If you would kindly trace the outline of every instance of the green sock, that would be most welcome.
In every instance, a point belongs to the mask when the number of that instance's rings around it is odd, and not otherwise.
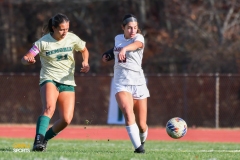
[[[53,132],[52,128],[53,127],[49,128],[50,129],[46,132],[45,139],[46,140],[48,141],[49,140],[56,136],[57,134]]]
[[[47,129],[50,121],[50,118],[46,116],[40,116],[38,119],[36,129],[36,134],[43,134],[41,135],[45,136],[46,132]]]

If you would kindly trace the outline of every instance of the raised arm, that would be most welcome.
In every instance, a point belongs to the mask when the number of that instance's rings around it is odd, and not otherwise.
[[[126,51],[132,51],[136,50],[140,48],[143,48],[143,43],[139,41],[136,41],[122,48],[118,55],[119,60],[122,61],[126,58]]]

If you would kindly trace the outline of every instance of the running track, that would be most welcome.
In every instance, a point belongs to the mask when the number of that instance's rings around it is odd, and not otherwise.
[[[150,127],[149,129],[148,140],[165,141],[186,141],[209,142],[221,142],[240,143],[240,129],[195,129],[189,128],[186,135],[182,139],[175,140],[169,137],[166,133],[165,128],[156,128]],[[58,135],[54,138],[59,139],[69,139],[90,140],[104,140],[108,141],[113,140],[129,140],[127,133],[124,126],[91,126],[88,125],[84,126],[69,126]],[[35,125],[0,125],[0,138],[34,138],[35,134]]]

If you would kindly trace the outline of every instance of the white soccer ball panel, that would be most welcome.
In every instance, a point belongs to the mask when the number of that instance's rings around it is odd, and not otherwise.
[[[181,118],[177,117],[175,117],[171,119],[167,122],[166,127],[167,134],[171,137],[175,139],[181,138],[182,137],[186,135],[187,131],[187,125],[185,121]]]

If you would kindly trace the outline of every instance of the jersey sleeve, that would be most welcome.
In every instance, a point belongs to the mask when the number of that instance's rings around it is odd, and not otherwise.
[[[35,45],[33,45],[31,49],[28,51],[34,56],[35,56],[40,53],[40,52],[37,46]]]
[[[82,40],[77,36],[75,38],[76,44],[75,42],[74,48],[76,51],[80,51],[84,50],[86,43],[86,42]]]
[[[137,41],[139,41],[143,43],[144,45],[144,39],[143,35],[139,34],[137,34],[134,40],[134,42]]]
[[[41,41],[37,40],[39,41],[34,42],[32,48],[28,51],[30,52],[35,56],[40,53],[41,53],[42,49],[42,45]]]

